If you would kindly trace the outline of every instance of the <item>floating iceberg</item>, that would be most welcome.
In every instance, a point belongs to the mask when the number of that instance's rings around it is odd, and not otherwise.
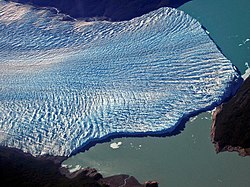
[[[100,22],[64,21],[61,14],[54,14],[46,9],[38,9],[33,7],[10,2],[0,1],[0,144],[21,149],[36,156],[44,154],[68,156],[92,142],[109,136],[154,135],[173,132],[184,117],[209,109],[221,103],[224,99],[232,94],[234,88],[240,84],[241,77],[231,62],[224,57],[199,23],[183,12],[172,8],[162,8],[140,17],[128,21],[118,22]]]

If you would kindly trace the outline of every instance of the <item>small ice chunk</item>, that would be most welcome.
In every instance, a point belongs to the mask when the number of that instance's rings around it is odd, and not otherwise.
[[[218,179],[218,182],[222,183],[223,181],[220,179]]]
[[[245,45],[248,41],[249,43],[250,39],[248,37],[245,41],[244,40],[242,44],[241,42],[238,46],[240,46]]]
[[[111,143],[110,146],[112,149],[116,149],[120,148],[120,147],[122,144],[122,142],[116,142],[118,143],[115,142],[113,143]]]
[[[66,168],[68,168],[68,165],[64,164],[62,164],[61,167]]]
[[[70,169],[69,170],[70,174],[71,173],[75,172],[81,169],[81,166],[80,165],[76,165],[74,168]]]
[[[250,68],[248,62],[245,62],[245,66],[248,68]]]
[[[248,37],[244,42],[244,45],[247,41],[248,43],[250,40]]]
[[[197,118],[197,116],[193,117],[191,117],[190,120],[190,122],[192,122],[196,120]]]
[[[244,72],[246,73],[242,75],[242,77],[245,81],[247,77],[250,76],[250,68],[249,68]]]

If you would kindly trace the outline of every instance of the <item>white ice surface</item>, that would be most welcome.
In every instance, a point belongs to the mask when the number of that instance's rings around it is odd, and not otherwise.
[[[206,33],[198,22],[181,11],[169,8],[162,8],[140,17],[128,21],[118,22],[98,22],[88,23],[80,21],[61,21],[60,15],[53,15],[49,10],[39,9],[10,2],[0,1],[0,139],[0,144],[21,149],[34,155],[45,154],[67,156],[90,141],[100,140],[108,135],[129,135],[139,133],[147,135],[167,131],[172,132],[181,118],[188,114],[220,103],[226,90],[238,76],[230,61],[226,59]]]

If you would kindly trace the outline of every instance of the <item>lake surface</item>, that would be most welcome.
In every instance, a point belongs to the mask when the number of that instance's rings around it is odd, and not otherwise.
[[[209,32],[212,38],[221,49],[225,56],[232,61],[232,63],[238,67],[242,74],[244,73],[246,68],[245,63],[250,63],[250,25],[249,27],[250,19],[250,1],[246,0],[236,1],[238,0],[229,0],[231,1],[223,0],[218,1],[214,0],[194,0],[184,5],[179,8],[198,20],[202,25],[206,27]]]
[[[236,153],[224,153],[216,154],[210,140],[211,116],[210,112],[201,114],[193,121],[188,122],[184,131],[180,134],[174,137],[158,138],[153,137],[139,138],[123,138],[115,139],[110,142],[99,144],[84,153],[80,153],[66,160],[63,164],[72,165],[72,169],[77,165],[84,167],[88,166],[96,168],[106,176],[114,174],[123,173],[135,176],[142,182],[150,179],[159,181],[161,187],[172,186],[183,186],[187,187],[200,186],[206,187],[215,186],[238,186],[245,187],[249,186],[250,180],[249,176],[250,170],[250,157],[241,157]],[[210,34],[227,58],[231,60],[233,64],[237,66],[243,74],[246,69],[246,63],[250,63],[250,29],[249,25],[250,19],[250,1],[246,0],[239,1],[235,0],[228,1],[224,0],[219,1],[213,0],[195,0],[179,8],[198,20],[206,27]],[[118,144],[113,144],[113,149],[109,145],[115,142]]]

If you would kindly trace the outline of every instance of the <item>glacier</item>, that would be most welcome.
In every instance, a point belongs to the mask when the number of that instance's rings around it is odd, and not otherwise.
[[[223,55],[208,35],[199,22],[183,12],[172,8],[162,8],[131,20],[119,22],[98,21],[94,22],[74,21],[65,21],[61,13],[56,14],[45,8],[38,8],[11,2],[0,1],[0,145],[17,148],[36,156],[42,155],[69,156],[92,142],[103,140],[108,137],[119,136],[155,135],[173,132],[184,118],[212,108],[218,105],[233,94],[235,88],[239,86],[241,78],[239,73],[229,60]]]

